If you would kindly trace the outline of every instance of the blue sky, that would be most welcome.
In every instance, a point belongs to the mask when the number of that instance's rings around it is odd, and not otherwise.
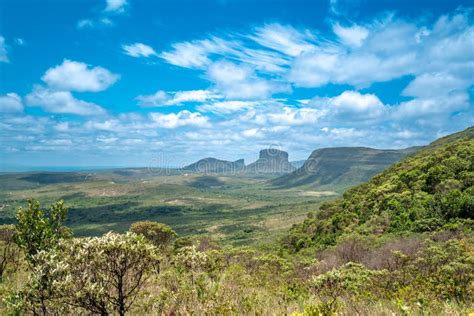
[[[397,148],[425,144],[438,137],[474,125],[474,21],[471,1],[370,1],[366,0],[290,1],[263,1],[225,0],[207,1],[95,0],[46,1],[0,0],[0,161],[4,170],[14,166],[136,166],[181,165],[208,156],[232,160],[244,158],[250,163],[262,148],[274,146],[290,152],[290,160],[304,159],[316,148],[342,146],[366,146],[378,148]]]

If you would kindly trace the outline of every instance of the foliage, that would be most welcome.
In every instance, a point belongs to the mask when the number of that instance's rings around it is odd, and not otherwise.
[[[11,299],[11,305],[15,310],[46,314],[51,313],[70,312],[76,309],[83,309],[93,313],[105,315],[115,312],[120,315],[124,315],[129,310],[143,286],[153,270],[157,269],[158,257],[156,249],[142,237],[132,233],[122,234],[108,233],[102,237],[75,239],[61,241],[58,247],[53,250],[39,252],[35,257],[36,265],[33,269],[33,273],[28,285]],[[43,286],[45,280],[49,281],[48,286]]]
[[[164,248],[170,245],[174,240],[177,236],[176,232],[169,227],[168,225],[156,222],[150,221],[140,221],[132,224],[129,230],[134,233],[142,235],[156,246],[159,247]]]
[[[20,258],[19,250],[17,246],[14,241],[15,229],[15,225],[0,225],[0,281],[2,280],[5,273],[8,267],[14,267],[18,262]]]
[[[373,271],[360,264],[352,263],[347,263],[339,268],[318,276],[313,279],[312,288],[318,296],[319,295],[323,303],[320,309],[326,313],[335,311],[335,305],[339,299],[345,298],[354,299],[358,299],[367,298],[371,296],[374,289],[374,279],[384,273],[382,272]]]
[[[18,245],[25,253],[26,258],[31,264],[35,265],[35,255],[44,250],[45,251],[54,248],[60,239],[72,236],[70,230],[63,225],[66,217],[67,211],[63,201],[59,201],[51,205],[49,210],[40,209],[40,202],[29,198],[28,203],[28,208],[19,207],[17,214],[17,222],[16,227],[15,240]]]
[[[384,233],[421,232],[435,231],[454,221],[467,221],[474,218],[474,140],[460,139],[453,143],[440,146],[429,147],[393,166],[366,183],[355,187],[345,192],[342,199],[322,204],[316,216],[307,219],[301,224],[294,226],[283,240],[283,245],[288,249],[294,251],[313,246],[324,247],[335,244],[339,236],[346,234],[354,230],[364,234],[380,235]]]

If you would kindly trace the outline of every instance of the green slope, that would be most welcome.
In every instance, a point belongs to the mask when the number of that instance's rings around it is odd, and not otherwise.
[[[416,232],[433,231],[446,224],[461,221],[471,224],[474,217],[474,130],[472,127],[464,131],[445,137],[434,142],[414,155],[408,157],[373,178],[368,182],[348,190],[341,199],[322,205],[317,215],[292,228],[284,243],[289,247],[296,250],[310,246],[322,246],[334,244],[340,235],[356,231],[361,233],[378,235],[390,232],[396,233],[409,231]]]

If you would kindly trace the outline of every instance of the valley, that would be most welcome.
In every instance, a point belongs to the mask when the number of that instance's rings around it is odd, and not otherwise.
[[[297,189],[275,189],[268,185],[265,179],[246,176],[207,175],[196,173],[175,172],[175,175],[160,175],[160,171],[143,169],[124,169],[112,171],[97,171],[89,173],[33,173],[0,175],[2,189],[0,195],[3,207],[0,211],[0,224],[14,223],[14,215],[17,207],[23,205],[27,197],[35,198],[46,204],[62,199],[70,207],[68,219],[68,224],[77,236],[96,236],[110,231],[125,232],[132,222],[143,220],[153,220],[168,224],[181,235],[198,235],[211,233],[214,237],[233,244],[240,244],[270,240],[304,218],[309,209],[315,210],[322,201],[335,197],[339,193],[331,191],[320,192],[316,191],[308,192]]]

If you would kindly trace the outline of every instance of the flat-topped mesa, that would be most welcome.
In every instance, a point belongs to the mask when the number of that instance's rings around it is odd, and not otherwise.
[[[277,149],[270,148],[261,150],[259,154],[259,159],[246,167],[246,172],[250,173],[273,174],[286,174],[295,170],[296,168],[289,162],[288,157],[288,153]]]
[[[288,188],[301,186],[318,187],[326,185],[338,186],[344,188],[367,181],[373,176],[404,157],[417,151],[420,148],[414,147],[397,150],[385,150],[361,147],[336,147],[332,148],[324,148],[313,151],[303,165],[295,171],[287,175],[272,180],[271,184],[278,187]]]
[[[231,161],[222,160],[211,157],[205,158],[198,161],[181,169],[202,173],[227,173],[240,172],[245,168],[244,159],[240,159],[233,162]]]

